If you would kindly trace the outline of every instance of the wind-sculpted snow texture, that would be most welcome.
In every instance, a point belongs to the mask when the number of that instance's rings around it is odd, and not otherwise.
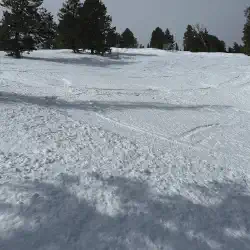
[[[74,54],[66,50],[37,51],[17,61],[0,53],[0,250],[35,250],[131,249],[202,250],[250,250],[250,64],[249,57],[242,55],[170,52],[147,49],[113,49],[112,56],[101,57],[88,54]]]

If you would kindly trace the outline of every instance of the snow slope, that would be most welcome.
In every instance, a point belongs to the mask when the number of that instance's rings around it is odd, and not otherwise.
[[[37,51],[18,61],[0,54],[0,250],[34,250],[130,249],[205,250],[209,249],[242,250],[250,249],[250,104],[250,58],[242,55],[169,52],[147,49],[113,49],[113,56],[104,58],[86,54],[76,55],[67,50],[49,51]]]

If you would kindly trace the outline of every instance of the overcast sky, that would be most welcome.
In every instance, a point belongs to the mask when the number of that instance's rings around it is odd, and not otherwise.
[[[244,17],[244,9],[248,6],[250,6],[250,0],[103,0],[107,7],[113,19],[113,23],[119,32],[123,31],[127,27],[133,31],[140,43],[146,45],[149,41],[152,30],[158,26],[164,29],[169,28],[176,37],[177,41],[182,45],[182,40],[187,24],[194,24],[199,23],[204,25],[211,33],[216,35],[227,43],[227,45],[231,45],[235,41],[241,43],[242,31],[245,20]],[[44,0],[44,3],[47,8],[55,14],[62,5],[63,0]]]

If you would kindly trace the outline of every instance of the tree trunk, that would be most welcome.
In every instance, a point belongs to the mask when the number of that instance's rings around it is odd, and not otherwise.
[[[75,44],[75,41],[73,39],[72,44],[72,49],[75,54],[77,52]]]
[[[15,49],[14,53],[16,58],[21,58],[20,48],[19,43],[19,34],[17,31],[15,34],[15,44],[16,42],[15,46],[14,50]]]
[[[16,48],[15,53],[15,57],[19,59],[20,57],[21,59],[21,54],[18,48],[17,50]]]

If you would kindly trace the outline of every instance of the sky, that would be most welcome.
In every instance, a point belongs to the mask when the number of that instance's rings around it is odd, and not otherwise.
[[[241,43],[242,31],[245,22],[244,11],[250,4],[250,0],[103,0],[109,12],[113,19],[113,25],[116,26],[118,31],[121,32],[127,28],[131,29],[140,42],[145,45],[149,42],[152,31],[159,26],[164,30],[168,27],[175,36],[177,41],[181,46],[184,33],[188,24],[194,24],[199,23],[206,27],[210,33],[216,35],[220,39],[225,41],[227,45],[231,45],[235,42]],[[52,13],[56,14],[62,5],[63,0],[44,0],[44,4]]]

